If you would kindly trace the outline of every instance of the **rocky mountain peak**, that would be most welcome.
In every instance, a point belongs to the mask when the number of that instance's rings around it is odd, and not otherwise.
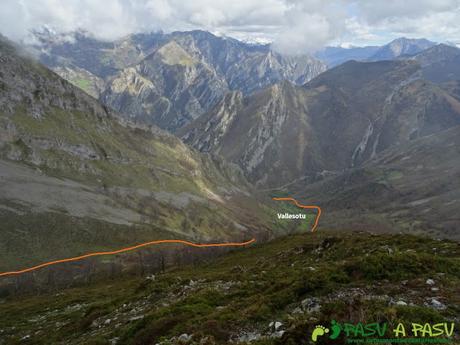
[[[184,50],[176,41],[172,40],[164,45],[156,51],[156,54],[160,54],[164,63],[168,65],[178,65],[185,66],[189,67],[194,65],[197,61]]]
[[[431,47],[435,45],[435,43],[425,39],[410,39],[403,37],[401,37],[379,48],[369,59],[371,61],[385,60],[386,59],[390,60],[405,55],[413,55]]]

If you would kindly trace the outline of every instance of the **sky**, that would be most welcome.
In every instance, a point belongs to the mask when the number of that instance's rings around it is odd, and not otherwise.
[[[188,30],[197,29],[207,30],[215,34],[229,36],[246,41],[272,43],[275,49],[290,54],[313,52],[329,45],[351,46],[378,45],[386,43],[397,37],[419,38],[423,37],[438,42],[448,42],[460,45],[460,0],[1,0],[0,5],[0,33],[16,41],[23,40],[30,35],[31,31],[46,27],[60,33],[65,33],[77,30],[85,30],[99,39],[112,40],[137,32]]]

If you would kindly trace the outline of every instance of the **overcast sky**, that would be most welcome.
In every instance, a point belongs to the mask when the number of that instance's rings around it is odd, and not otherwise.
[[[460,0],[280,0],[0,0],[0,32],[16,41],[22,39],[33,29],[37,29],[45,25],[59,32],[65,32],[83,29],[102,39],[115,39],[130,33],[161,30],[166,32],[177,30],[204,29],[220,35],[226,35],[245,40],[272,42],[278,50],[293,53],[317,50],[326,45],[358,45],[381,44],[401,36],[413,38],[423,37],[439,42],[450,42],[460,45]]]

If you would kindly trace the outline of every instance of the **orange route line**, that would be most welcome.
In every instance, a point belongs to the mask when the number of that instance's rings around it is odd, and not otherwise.
[[[144,247],[152,245],[160,244],[165,243],[177,243],[199,248],[216,247],[234,247],[245,246],[253,243],[257,240],[254,238],[250,240],[245,242],[208,243],[202,244],[181,240],[172,239],[170,240],[157,240],[144,243],[112,251],[97,252],[85,254],[80,256],[57,260],[48,262],[35,266],[17,271],[13,271],[0,273],[0,277],[10,276],[15,275],[19,275],[24,273],[33,271],[49,266],[62,263],[78,261],[86,258],[98,256],[111,255],[118,254],[130,251]]]
[[[298,202],[298,201],[291,197],[274,197],[273,200],[280,201],[292,201],[297,207],[305,209],[313,209],[317,210],[317,212],[314,223],[312,227],[311,232],[315,232],[322,212],[320,207],[315,205],[303,205]]]
[[[110,255],[118,254],[138,249],[147,246],[168,243],[177,243],[199,248],[218,247],[233,247],[246,246],[255,242],[256,238],[254,238],[245,242],[235,242],[213,243],[205,243],[203,244],[190,242],[188,241],[175,239],[165,240],[157,240],[143,243],[129,247],[123,248],[113,251],[96,252],[85,254],[80,256],[57,260],[43,263],[35,266],[20,270],[0,273],[0,277],[18,275],[61,263],[73,262],[85,259],[91,257]],[[276,197],[272,200],[281,201],[292,201],[297,207],[305,209],[315,209],[317,212],[314,223],[311,230],[312,232],[316,231],[321,214],[321,209],[319,206],[311,205],[302,205],[293,198],[289,197]]]

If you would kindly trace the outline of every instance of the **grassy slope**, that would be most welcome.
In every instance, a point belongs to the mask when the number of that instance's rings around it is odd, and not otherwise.
[[[392,325],[398,322],[430,322],[452,320],[459,314],[458,287],[460,280],[460,248],[458,243],[404,235],[374,235],[367,233],[334,233],[321,231],[317,233],[290,236],[248,249],[235,251],[213,262],[176,269],[156,276],[153,281],[145,278],[120,279],[63,291],[58,294],[0,300],[0,333],[4,340],[2,344],[16,344],[22,337],[30,336],[20,343],[41,344],[55,343],[76,344],[109,344],[109,339],[118,339],[118,344],[153,344],[185,333],[193,335],[194,345],[205,339],[201,344],[225,344],[232,338],[253,332],[263,336],[252,344],[307,344],[313,326],[318,323],[328,324],[332,318],[344,322],[372,321],[388,322]],[[281,338],[271,338],[268,323],[279,320],[285,333]],[[321,306],[319,310],[297,309],[308,297]],[[436,310],[426,305],[434,297],[448,307],[443,310]],[[437,292],[424,282],[428,279],[434,279]],[[405,301],[407,306],[396,305],[396,301]]]
[[[76,255],[104,248],[117,248],[160,237],[169,232],[168,238],[174,233],[180,237],[204,241],[247,238],[257,231],[269,233],[272,220],[266,209],[251,197],[248,185],[236,169],[189,149],[176,138],[157,129],[122,123],[116,114],[104,108],[94,99],[35,62],[17,55],[15,49],[5,42],[0,42],[1,73],[0,88],[0,159],[14,161],[35,172],[34,182],[43,186],[39,175],[64,181],[79,182],[78,193],[88,192],[109,198],[103,205],[93,205],[91,212],[99,215],[86,217],[68,207],[66,197],[68,189],[64,188],[49,196],[58,207],[37,211],[41,203],[31,206],[25,201],[30,196],[17,192],[11,201],[0,196],[0,243],[15,243],[14,250],[25,254],[11,253],[10,246],[0,245],[0,270],[20,268],[27,264]],[[105,220],[104,208],[114,206],[138,214],[138,220],[123,226],[113,226]],[[6,176],[4,185],[8,187],[15,176]],[[35,189],[31,185],[26,194],[33,194]],[[79,235],[82,240],[67,242],[69,238],[75,239]],[[39,233],[35,224],[41,224]]]

